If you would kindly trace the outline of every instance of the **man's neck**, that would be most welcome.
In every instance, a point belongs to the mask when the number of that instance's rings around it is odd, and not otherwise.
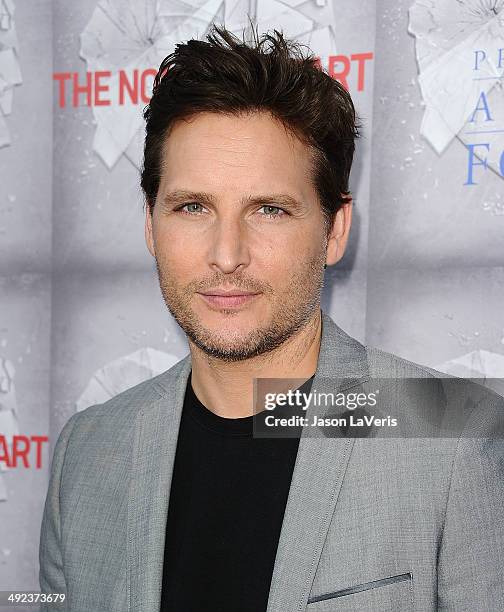
[[[192,364],[192,386],[199,400],[211,411],[226,418],[238,418],[253,415],[253,386],[254,378],[283,378],[307,380],[316,372],[320,347],[322,325],[320,307],[305,327],[275,350],[263,355],[237,362],[226,362],[209,356],[189,341]]]

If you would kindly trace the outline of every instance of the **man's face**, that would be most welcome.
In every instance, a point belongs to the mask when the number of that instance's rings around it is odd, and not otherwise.
[[[150,252],[156,259],[161,290],[168,308],[190,340],[206,353],[226,361],[238,361],[271,351],[305,326],[319,308],[327,246],[322,212],[311,178],[309,149],[266,112],[234,117],[202,112],[189,120],[176,123],[164,143],[162,176],[152,215],[146,210],[146,239]],[[255,295],[244,298],[213,298],[209,295],[219,290],[251,292]]]

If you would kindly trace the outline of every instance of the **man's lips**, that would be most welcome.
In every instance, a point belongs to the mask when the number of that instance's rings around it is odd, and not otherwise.
[[[241,293],[236,291],[228,292],[215,291],[217,292],[199,293],[209,305],[220,307],[238,307],[251,301],[261,293]]]

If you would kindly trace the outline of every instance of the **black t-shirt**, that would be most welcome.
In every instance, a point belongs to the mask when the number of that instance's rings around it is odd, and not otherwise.
[[[187,386],[182,413],[171,486],[165,545],[161,607],[161,612],[260,612],[266,610],[275,557],[294,465],[300,438],[253,438],[253,416],[231,419],[215,415],[200,402],[193,391],[190,375]],[[300,387],[305,393],[310,390],[313,377]]]

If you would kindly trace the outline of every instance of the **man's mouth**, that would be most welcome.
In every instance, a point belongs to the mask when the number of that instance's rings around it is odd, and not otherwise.
[[[209,290],[198,294],[210,305],[221,308],[238,307],[251,302],[251,301],[261,294],[260,293],[242,292],[238,290],[227,291],[223,290]]]

